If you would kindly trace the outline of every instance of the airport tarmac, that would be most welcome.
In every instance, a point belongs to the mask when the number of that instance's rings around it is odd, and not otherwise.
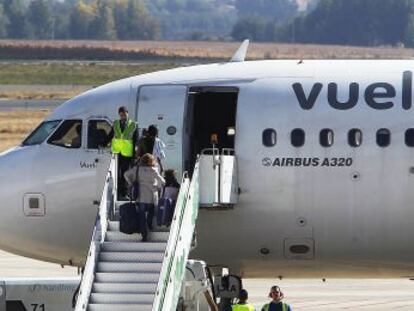
[[[250,300],[255,306],[257,311],[259,311],[263,304],[267,302],[267,295],[270,287],[274,284],[280,286],[285,295],[285,302],[289,303],[294,311],[306,311],[310,310],[323,311],[355,310],[362,311],[386,311],[390,310],[409,311],[414,311],[414,282],[407,279],[396,279],[386,280],[382,279],[374,280],[334,279],[323,282],[320,280],[274,280],[252,279],[250,280],[245,280],[243,285],[250,292]]]
[[[306,280],[296,279],[282,280],[248,279],[243,282],[250,295],[250,301],[256,306],[256,310],[260,311],[262,305],[268,301],[267,294],[271,285],[280,285],[285,295],[285,301],[291,304],[294,311],[305,311],[309,310],[326,311],[348,310],[369,311],[386,311],[390,310],[409,311],[414,311],[414,282],[407,279],[396,279],[386,280],[382,279],[372,280],[328,279],[325,283],[321,280]],[[77,277],[77,268],[62,268],[57,265],[45,263],[16,256],[0,251],[0,279],[14,277],[26,278],[31,277]]]

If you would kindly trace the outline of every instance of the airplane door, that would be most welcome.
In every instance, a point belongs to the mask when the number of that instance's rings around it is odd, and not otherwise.
[[[165,169],[176,169],[179,177],[184,170],[183,165],[184,159],[183,155],[184,141],[184,118],[186,109],[187,97],[187,86],[181,85],[155,85],[153,86],[144,86],[139,89],[138,100],[138,125],[140,129],[146,128],[150,125],[155,124],[159,131],[159,137],[166,145],[166,158],[163,162]]]

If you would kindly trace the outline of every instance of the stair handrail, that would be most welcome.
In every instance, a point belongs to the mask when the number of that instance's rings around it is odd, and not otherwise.
[[[198,213],[199,160],[197,160],[194,170],[191,182],[187,174],[184,174],[183,179],[178,197],[164,258],[156,293],[153,304],[152,311],[171,311],[175,310],[177,305],[185,272],[185,268],[193,239],[193,235],[195,228],[195,223]]]
[[[114,181],[117,174],[117,160],[115,156],[113,156],[110,163],[108,172],[106,177],[103,191],[95,223],[92,234],[91,241],[86,262],[82,276],[79,292],[75,308],[75,311],[82,311],[87,310],[89,299],[92,289],[96,267],[100,250],[100,246],[104,241],[110,219],[114,206],[115,201],[114,200],[116,193],[116,184]]]

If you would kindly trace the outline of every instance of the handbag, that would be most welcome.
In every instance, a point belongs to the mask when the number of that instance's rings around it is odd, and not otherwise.
[[[131,200],[137,201],[139,199],[140,193],[139,173],[139,164],[137,164],[135,175],[135,180],[132,185],[131,188]]]

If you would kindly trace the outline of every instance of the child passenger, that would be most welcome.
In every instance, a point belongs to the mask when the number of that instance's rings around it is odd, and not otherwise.
[[[177,180],[176,177],[176,171],[171,169],[165,171],[164,175],[165,175],[164,199],[171,199],[175,206],[175,204],[177,200],[180,187],[180,185]]]

